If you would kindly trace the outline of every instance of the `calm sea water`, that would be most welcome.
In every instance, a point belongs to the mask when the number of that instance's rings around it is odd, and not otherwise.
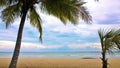
[[[23,52],[21,53],[20,54],[20,58],[100,58],[101,57],[101,53],[99,52]],[[11,58],[13,53],[4,52],[0,52],[0,58]],[[116,52],[113,54],[107,54],[107,57],[110,58],[120,58],[120,52]]]

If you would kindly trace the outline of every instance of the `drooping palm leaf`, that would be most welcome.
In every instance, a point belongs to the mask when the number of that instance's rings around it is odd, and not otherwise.
[[[42,32],[41,19],[39,15],[36,11],[34,7],[33,7],[31,8],[30,9],[30,13],[29,11],[30,15],[30,24],[37,28],[40,34],[40,39],[42,42]]]
[[[104,43],[104,36],[105,38],[104,31],[105,30],[100,29],[99,31],[98,29],[98,34],[99,36],[102,49],[103,50],[104,45],[103,41]]]
[[[21,0],[8,0],[8,2],[11,4],[16,3]]]
[[[6,8],[2,11],[2,19],[6,24],[6,28],[7,28],[9,24],[13,23],[14,19],[18,17],[19,15],[20,17],[20,8],[18,7],[21,7],[17,4],[10,6]]]
[[[57,17],[58,17],[65,25],[68,20],[74,24],[75,24],[79,23],[77,22],[80,16],[81,16],[81,17],[84,21],[89,22],[91,21],[91,17],[84,7],[82,6],[85,2],[80,1],[82,0],[77,1],[79,0],[43,0],[41,6],[41,10],[44,11],[45,11],[49,14],[51,14]]]
[[[8,6],[9,2],[5,0],[0,0],[0,7]]]

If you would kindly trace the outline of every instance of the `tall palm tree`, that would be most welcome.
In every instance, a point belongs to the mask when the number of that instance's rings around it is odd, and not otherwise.
[[[101,52],[102,56],[102,59],[101,57],[102,63],[102,68],[107,68],[107,67],[108,61],[107,63],[108,57],[107,59],[106,54],[107,52],[112,53],[112,51],[113,53],[112,48],[113,50],[117,48],[118,49],[120,49],[120,29],[112,29],[108,31],[105,31],[100,29],[99,31],[98,29],[98,32],[100,40],[102,51],[101,49],[102,53]]]
[[[86,8],[82,5],[86,3],[81,0],[0,0],[0,9],[1,7],[3,8],[1,16],[2,20],[5,22],[6,26],[6,28],[11,24],[15,21],[14,20],[20,16],[21,18],[21,19],[18,32],[16,43],[13,56],[11,62],[9,66],[9,68],[16,68],[16,66],[19,55],[21,45],[22,35],[23,30],[26,18],[27,16],[30,20],[30,24],[37,28],[40,34],[40,39],[42,42],[42,31],[41,18],[37,12],[36,8],[38,8],[43,12],[48,13],[46,14],[50,14],[58,18],[65,24],[69,21],[73,24],[77,24],[78,22],[79,17],[86,22],[89,23],[92,21],[91,18],[91,17],[86,9]],[[41,7],[36,7],[39,6]]]

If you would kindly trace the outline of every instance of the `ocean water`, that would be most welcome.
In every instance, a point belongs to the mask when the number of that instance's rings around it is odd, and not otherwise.
[[[21,53],[20,54],[20,58],[100,58],[101,57],[101,53],[99,52],[23,52]],[[11,58],[13,53],[5,52],[0,52],[0,58]],[[113,54],[107,54],[107,57],[110,58],[120,58],[120,52],[116,52]]]

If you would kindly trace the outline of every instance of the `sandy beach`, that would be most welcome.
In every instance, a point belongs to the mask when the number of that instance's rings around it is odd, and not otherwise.
[[[102,67],[101,62],[101,60],[99,59],[88,59],[74,58],[20,58],[17,65],[17,68],[101,68]],[[118,59],[111,59],[107,60],[109,61],[109,68],[120,68],[120,58]],[[0,58],[0,68],[7,68],[10,62],[10,58]]]

